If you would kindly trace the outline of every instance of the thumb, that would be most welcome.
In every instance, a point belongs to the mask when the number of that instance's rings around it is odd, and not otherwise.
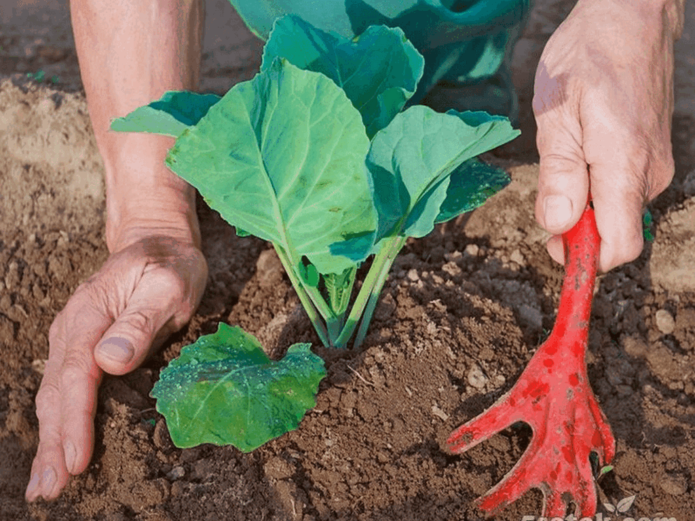
[[[154,285],[141,283],[130,298],[125,309],[104,334],[95,351],[95,361],[105,372],[115,375],[123,375],[133,370],[145,360],[151,350],[160,346],[166,338],[185,324],[185,320],[175,320],[175,295],[170,286],[163,284]]]
[[[559,235],[569,230],[579,219],[586,205],[589,191],[589,175],[587,166],[583,159],[574,154],[568,157],[541,153],[538,192],[535,208],[536,219],[542,227],[554,235]]]
[[[537,126],[537,146],[540,157],[540,168],[535,212],[536,218],[540,225],[553,235],[559,235],[570,229],[581,217],[587,201],[589,190],[589,174],[586,159],[582,148],[583,132],[576,109],[577,105],[567,100],[563,90],[557,81],[549,78],[543,62],[537,73],[533,103],[533,108]]]

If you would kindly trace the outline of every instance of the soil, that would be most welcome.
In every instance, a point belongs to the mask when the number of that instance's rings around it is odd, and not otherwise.
[[[38,439],[34,402],[48,350],[47,328],[78,285],[98,269],[105,259],[102,165],[94,143],[76,61],[65,0],[11,1],[0,4],[0,353],[0,520],[340,520],[475,520],[484,518],[473,502],[508,473],[530,441],[530,429],[516,425],[460,457],[446,454],[443,443],[452,429],[481,412],[511,387],[553,325],[563,271],[546,254],[543,234],[532,215],[538,169],[530,105],[533,72],[544,43],[575,2],[563,0],[539,0],[515,55],[515,80],[521,92],[523,137],[486,158],[510,171],[513,183],[472,215],[439,227],[428,237],[408,244],[390,276],[363,348],[339,353],[316,349],[327,361],[328,378],[321,384],[316,406],[296,430],[249,454],[211,444],[184,450],[175,448],[149,394],[160,369],[186,345],[224,321],[254,332],[276,357],[295,341],[319,343],[272,251],[263,241],[239,237],[199,200],[199,213],[210,274],[205,296],[196,316],[141,368],[123,377],[107,377],[100,390],[94,456],[88,470],[72,480],[59,500],[29,505],[22,499]],[[689,2],[685,37],[679,42],[673,140],[677,174],[670,188],[651,204],[655,239],[637,260],[601,277],[594,301],[588,360],[590,381],[618,441],[614,469],[599,480],[599,512],[610,515],[602,504],[637,495],[629,514],[635,518],[664,516],[692,521],[695,510],[695,130],[695,6]],[[202,90],[224,93],[232,83],[251,77],[258,66],[261,44],[245,29],[226,0],[208,0]],[[509,521],[540,514],[542,494],[533,490],[494,519]],[[26,72],[45,71],[43,83],[27,80]]]

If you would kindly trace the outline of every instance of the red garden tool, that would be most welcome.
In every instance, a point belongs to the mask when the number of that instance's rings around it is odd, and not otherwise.
[[[577,507],[576,515],[591,516],[595,513],[597,496],[589,457],[591,452],[596,452],[602,465],[610,463],[615,453],[615,440],[588,382],[585,358],[592,298],[597,268],[600,239],[596,225],[593,208],[588,204],[579,222],[562,236],[565,249],[565,274],[556,323],[548,339],[537,351],[513,388],[486,411],[454,431],[448,440],[450,450],[454,453],[462,453],[518,421],[528,423],[533,431],[532,441],[520,460],[501,482],[477,501],[479,507],[492,515],[517,499],[531,488],[540,488],[544,495],[543,516],[564,516],[572,501]]]

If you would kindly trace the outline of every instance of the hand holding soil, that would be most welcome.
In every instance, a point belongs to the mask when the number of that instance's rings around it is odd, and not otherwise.
[[[548,251],[556,261],[563,263],[562,233],[568,230],[578,221],[591,186],[598,228],[601,236],[600,270],[604,272],[638,257],[643,248],[642,213],[644,205],[665,190],[673,177],[674,165],[671,147],[671,119],[673,111],[673,44],[682,30],[683,11],[674,10],[672,19],[666,18],[655,3],[645,7],[628,7],[622,2],[594,2],[589,0],[580,2],[552,36],[544,51],[536,74],[533,107],[538,126],[537,142],[540,155],[539,193],[536,202],[536,215],[539,223],[555,236],[548,243]]]
[[[134,369],[173,332],[177,331],[190,320],[202,297],[207,276],[207,263],[198,247],[163,236],[153,234],[111,255],[101,270],[79,287],[64,309],[53,322],[49,333],[50,353],[36,402],[40,428],[40,441],[26,495],[30,502],[38,498],[55,499],[66,484],[70,474],[79,474],[86,468],[91,458],[94,439],[94,419],[97,389],[104,372],[121,375]]]
[[[200,249],[200,238],[192,189],[165,168],[162,161],[171,141],[159,136],[117,136],[107,130],[111,120],[166,89],[191,88],[198,80],[202,5],[198,2],[160,12],[136,1],[111,6],[109,2],[76,0],[70,3],[74,35],[94,133],[105,165],[107,200],[106,240],[111,255],[101,270],[80,286],[51,326],[49,337],[49,359],[36,401],[40,440],[26,494],[28,500],[56,498],[68,481],[69,474],[78,474],[86,468],[92,455],[96,394],[103,372],[121,375],[131,371],[143,361],[152,348],[158,348],[167,337],[188,322],[201,300],[207,277],[207,264]],[[161,25],[161,31],[143,30],[142,24],[151,29]]]

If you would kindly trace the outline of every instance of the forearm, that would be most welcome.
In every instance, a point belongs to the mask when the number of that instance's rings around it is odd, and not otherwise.
[[[107,199],[107,243],[111,251],[125,247],[137,234],[137,228],[150,227],[168,229],[179,238],[200,241],[195,208],[194,189],[163,166],[166,153],[173,143],[172,138],[148,134],[110,132],[109,127],[112,120],[161,97],[166,90],[196,89],[200,65],[203,7],[201,0],[71,0],[71,15],[77,51],[91,119],[98,147],[104,161]]]

